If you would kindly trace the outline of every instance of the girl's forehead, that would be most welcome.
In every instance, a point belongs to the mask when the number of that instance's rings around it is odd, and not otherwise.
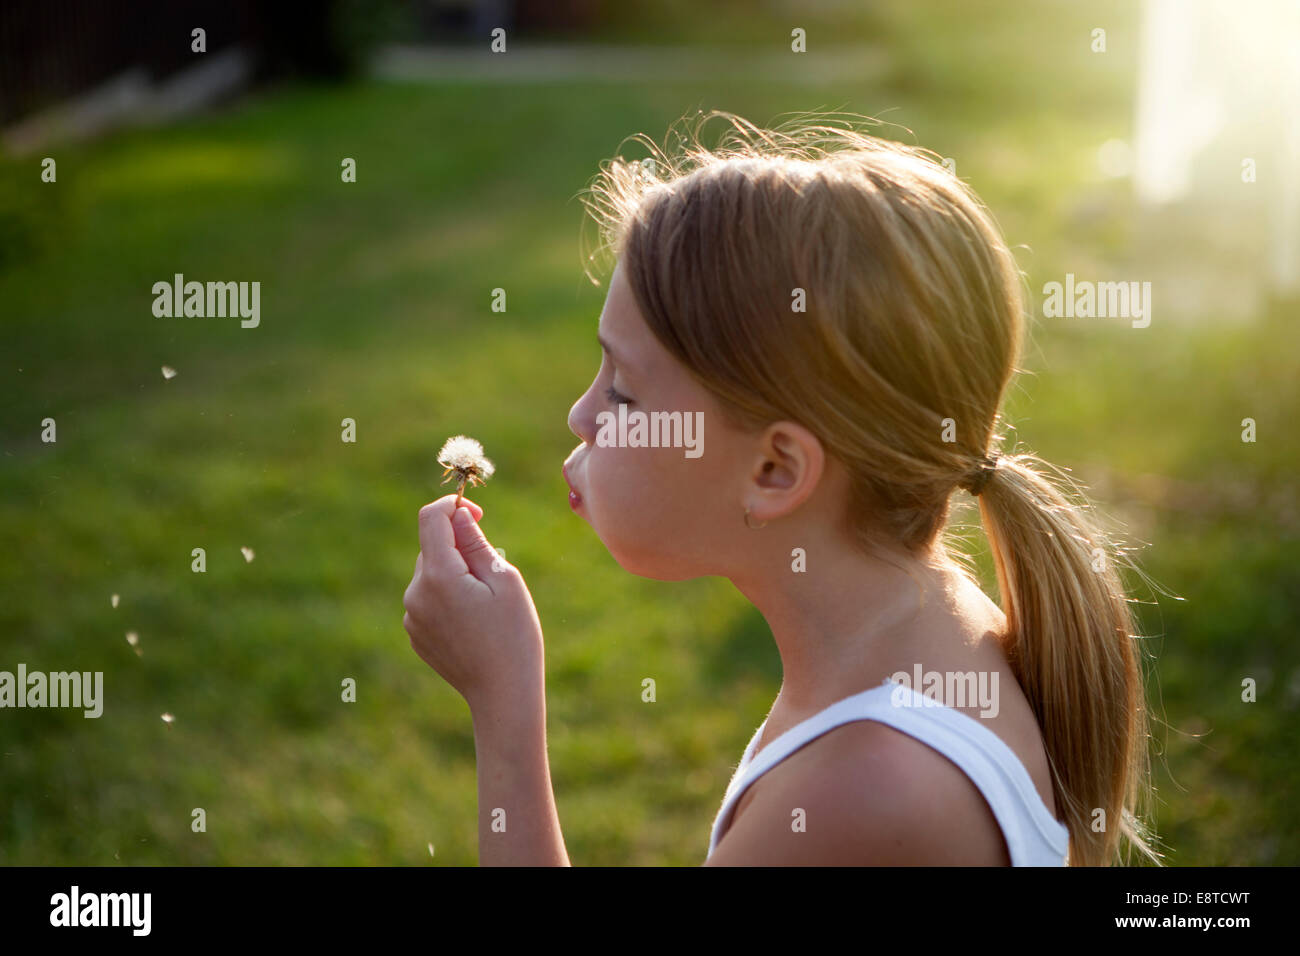
[[[630,364],[639,353],[645,352],[646,339],[650,334],[639,314],[639,310],[630,289],[619,273],[612,278],[603,310],[598,325],[598,337],[607,345],[616,361],[625,358]]]

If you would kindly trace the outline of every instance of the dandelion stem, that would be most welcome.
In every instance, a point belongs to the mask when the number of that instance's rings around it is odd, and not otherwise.
[[[466,476],[461,478],[457,488],[457,496],[454,508],[453,509],[453,517],[455,512],[460,506],[463,492],[468,476]]]

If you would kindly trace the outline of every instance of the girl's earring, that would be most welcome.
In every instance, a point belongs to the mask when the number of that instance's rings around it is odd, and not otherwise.
[[[765,527],[768,522],[765,521],[757,525],[752,524],[750,520],[750,510],[747,504],[744,514],[744,518],[746,526],[755,530]]]

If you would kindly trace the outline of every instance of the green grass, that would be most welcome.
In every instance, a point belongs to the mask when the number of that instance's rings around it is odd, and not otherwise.
[[[973,24],[956,3],[927,20],[890,4],[877,24],[894,64],[878,88],[813,90],[756,77],[722,76],[710,85],[388,86],[277,89],[216,116],[58,150],[58,187],[39,185],[31,161],[3,166],[10,208],[38,208],[39,236],[0,276],[4,345],[0,488],[3,668],[103,670],[106,700],[101,720],[62,710],[6,712],[0,720],[0,864],[429,864],[477,860],[473,742],[467,707],[409,649],[400,602],[415,560],[417,508],[442,493],[433,456],[445,436],[462,431],[482,439],[500,474],[478,493],[487,534],[526,575],[546,631],[550,753],[569,856],[578,864],[699,864],[731,769],[780,684],[780,663],[763,620],[721,579],[669,584],[627,576],[567,506],[559,465],[575,443],[565,417],[599,363],[593,333],[604,295],[581,275],[577,192],[626,134],[644,130],[659,139],[669,122],[695,107],[729,109],[762,124],[784,111],[824,106],[882,115],[959,165],[1018,245],[1032,290],[1082,263],[1141,268],[1126,200],[1092,173],[1096,144],[1127,131],[1130,12],[1110,9],[1113,57],[1091,61],[1075,47],[1091,21],[1047,3],[1027,25],[1008,19]],[[1295,313],[1281,306],[1245,325],[1154,323],[1148,330],[1040,319],[1007,415],[1028,447],[1115,492],[1100,503],[1151,546],[1140,556],[1147,573],[1186,600],[1143,605],[1144,630],[1154,636],[1160,828],[1177,864],[1298,863],[1297,812],[1283,785],[1295,772],[1300,555],[1295,522],[1277,516],[1295,489]],[[262,281],[262,327],[245,331],[236,320],[153,318],[151,284],[180,271],[193,278]],[[1072,218],[1079,201],[1102,195],[1110,213],[1084,230]],[[1151,475],[1180,481],[1192,499],[1152,491]],[[341,157],[358,159],[358,183],[339,183]],[[1241,418],[1259,421],[1259,442],[1239,442]],[[490,289],[507,288],[508,313],[490,312]],[[1258,680],[1259,702],[1240,702],[1241,678]],[[38,440],[44,417],[57,419],[58,443]],[[341,419],[357,420],[357,444],[340,442]],[[645,676],[658,680],[658,703],[640,701]],[[206,548],[207,573],[190,572],[194,547]],[[194,807],[207,810],[207,833],[190,832]],[[339,699],[345,677],[357,680],[357,703]],[[142,657],[123,637],[138,631]]]

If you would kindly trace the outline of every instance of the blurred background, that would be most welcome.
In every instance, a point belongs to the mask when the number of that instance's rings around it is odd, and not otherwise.
[[[1300,418],[1300,29],[1294,2],[855,0],[851,2],[569,2],[47,3],[18,0],[0,7],[0,669],[103,671],[103,717],[62,709],[0,711],[0,864],[473,864],[477,858],[474,740],[466,704],[412,653],[401,621],[421,505],[448,492],[434,459],[445,437],[463,432],[481,440],[498,474],[476,493],[486,534],[526,575],[546,631],[551,769],[568,851],[576,865],[698,865],[731,771],[780,686],[780,662],[763,619],[722,578],[670,584],[628,576],[568,507],[559,465],[576,443],[565,418],[600,364],[594,332],[606,291],[583,276],[581,191],[629,135],[660,141],[675,119],[718,108],[767,126],[791,110],[846,110],[888,122],[879,132],[945,156],[993,209],[1026,274],[1035,316],[1032,341],[1006,411],[1016,439],[1073,474],[1139,550],[1132,583],[1150,653],[1157,825],[1171,865],[1300,864],[1298,769],[1300,554],[1295,422]],[[155,317],[151,286],[178,273],[198,281],[260,281],[261,320]],[[1044,316],[1043,287],[1076,279],[1152,282],[1152,322]],[[972,508],[955,513],[993,595],[997,587]],[[642,678],[656,678],[658,702],[641,702]],[[191,830],[193,809],[206,810],[206,833]]]

